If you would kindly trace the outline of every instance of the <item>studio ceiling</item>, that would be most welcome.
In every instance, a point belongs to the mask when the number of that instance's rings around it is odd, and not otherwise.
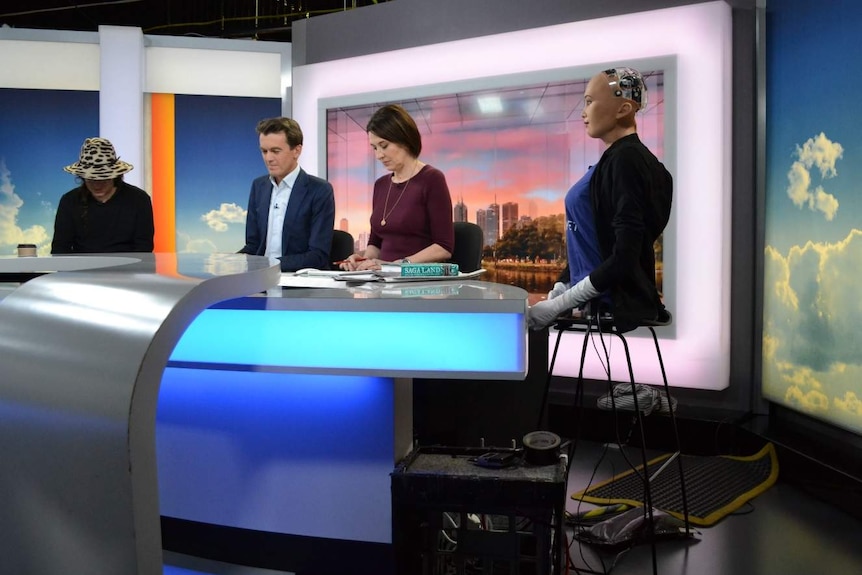
[[[204,0],[92,0],[81,2],[66,0],[3,0],[0,4],[0,25],[17,28],[85,31],[96,31],[100,25],[132,26],[142,28],[145,34],[264,40],[269,41],[290,41],[292,21],[347,10],[352,10],[391,0],[238,0],[234,1]]]

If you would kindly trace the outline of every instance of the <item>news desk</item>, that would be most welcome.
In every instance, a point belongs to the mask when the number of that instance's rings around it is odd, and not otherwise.
[[[56,270],[0,292],[0,411],[0,497],[2,501],[0,552],[10,572],[45,573],[70,572],[162,574],[162,547],[225,561],[248,562],[243,546],[261,552],[268,544],[281,549],[265,567],[301,572],[323,553],[366,555],[370,562],[385,561],[392,551],[390,473],[412,445],[412,378],[518,380],[527,374],[526,292],[515,287],[478,281],[346,285],[340,289],[284,289],[276,287],[281,274],[264,258],[237,255],[125,254],[70,258],[31,258],[30,266]],[[17,258],[0,258],[0,283],[4,272],[33,272]]]

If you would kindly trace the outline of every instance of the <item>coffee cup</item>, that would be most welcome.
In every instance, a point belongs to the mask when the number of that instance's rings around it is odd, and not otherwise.
[[[19,257],[33,257],[37,256],[37,246],[34,244],[22,244],[17,244],[17,251]]]

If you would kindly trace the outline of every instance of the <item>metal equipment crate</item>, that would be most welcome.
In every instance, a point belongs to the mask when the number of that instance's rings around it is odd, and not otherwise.
[[[439,447],[419,447],[401,462],[391,475],[393,534],[396,575],[557,575],[562,573],[565,547],[563,530],[566,493],[566,464],[563,460],[547,465],[531,465],[522,461],[512,466],[496,469],[475,465],[476,458],[491,451],[486,448]]]

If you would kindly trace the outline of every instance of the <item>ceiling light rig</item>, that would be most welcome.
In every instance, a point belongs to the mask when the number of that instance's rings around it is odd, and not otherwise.
[[[290,41],[293,21],[374,5],[388,0],[249,0],[241,2],[232,2],[152,0],[109,0],[80,3],[60,2],[56,0],[4,0],[0,9],[0,25],[11,28],[89,31],[97,31],[100,25],[130,26],[139,27],[147,34],[156,35],[190,36],[229,38],[248,38],[275,41]]]

